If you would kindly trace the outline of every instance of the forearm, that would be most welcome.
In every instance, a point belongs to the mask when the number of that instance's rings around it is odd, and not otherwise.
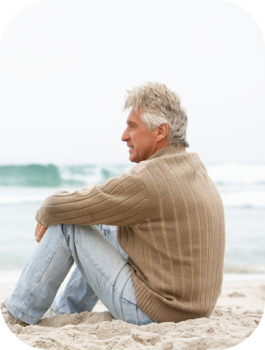
[[[80,189],[72,193],[56,193],[45,200],[36,214],[36,219],[41,225],[46,226],[57,224],[71,224],[88,225],[105,224],[118,226],[125,225],[130,225],[140,220],[145,212],[147,200],[146,190],[137,178],[129,175],[124,174],[121,177],[110,179],[100,186],[95,185],[84,189]]]

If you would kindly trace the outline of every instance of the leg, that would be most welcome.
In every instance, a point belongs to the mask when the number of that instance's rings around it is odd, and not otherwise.
[[[101,232],[97,226],[62,225],[70,240],[70,246],[74,259],[79,270],[98,297],[108,309],[115,318],[128,322],[138,324],[147,324],[154,321],[138,308],[135,295],[130,266],[128,262],[106,238]]]
[[[86,311],[92,311],[98,300],[98,297],[90,286],[86,281],[80,272],[77,267],[76,267],[70,277],[68,282],[66,286],[60,295],[53,300],[52,307],[53,311],[57,314],[76,313],[80,313]]]
[[[66,286],[60,295],[56,297],[53,302],[52,307],[53,311],[57,314],[76,313],[80,313],[86,311],[92,311],[98,300],[98,298],[94,291],[91,287],[86,281],[83,276],[76,267],[71,275]],[[129,256],[123,251],[119,244],[117,240],[116,233],[116,226],[98,225],[98,227],[111,244],[120,252],[126,260]]]
[[[60,286],[70,269],[74,261],[65,236],[60,225],[49,227],[37,248],[26,264],[11,296],[6,300],[5,305],[10,313],[17,318],[29,324],[36,324],[47,310],[50,306]]]
[[[72,264],[74,259],[80,272],[96,294],[110,311],[115,318],[138,324],[145,324],[153,321],[137,307],[133,284],[129,265],[127,261],[110,243],[102,234],[97,226],[56,225],[49,228],[37,250],[26,266],[17,284],[14,292],[6,302],[6,306],[12,314],[27,323],[35,324],[50,306],[60,285],[68,272]]]

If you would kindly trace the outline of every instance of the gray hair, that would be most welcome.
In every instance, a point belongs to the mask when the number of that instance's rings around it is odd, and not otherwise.
[[[151,130],[151,131],[162,124],[167,123],[169,127],[169,131],[167,137],[169,144],[181,144],[186,147],[190,147],[186,139],[186,131],[188,120],[185,109],[180,105],[181,103],[180,97],[174,92],[168,89],[166,85],[159,83],[153,83],[149,82],[145,85],[136,87],[129,91],[125,103],[124,110],[131,107],[137,112],[141,112],[141,118],[146,125],[147,129]]]

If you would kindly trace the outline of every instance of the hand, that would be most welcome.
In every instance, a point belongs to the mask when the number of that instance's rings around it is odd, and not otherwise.
[[[47,229],[47,227],[40,225],[42,224],[37,223],[37,225],[35,231],[35,240],[39,243],[44,235]]]

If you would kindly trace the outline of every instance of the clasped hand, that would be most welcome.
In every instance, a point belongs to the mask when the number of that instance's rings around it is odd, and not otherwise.
[[[47,227],[40,225],[42,224],[37,223],[37,225],[35,231],[35,240],[39,243],[44,235],[47,229]]]

